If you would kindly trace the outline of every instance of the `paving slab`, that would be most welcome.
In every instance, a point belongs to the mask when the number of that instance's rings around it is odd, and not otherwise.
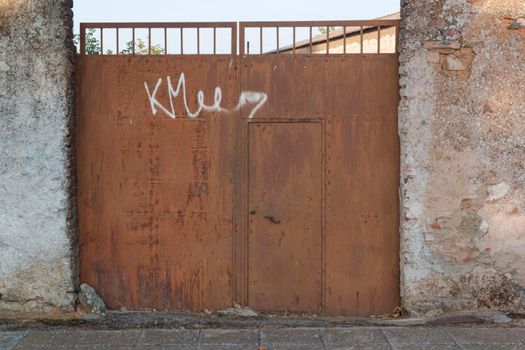
[[[525,345],[525,328],[510,328],[507,330],[517,338]]]
[[[462,348],[461,347],[455,344],[419,344],[421,345],[415,344],[398,344],[396,345],[392,345],[392,349],[395,350],[459,350]]]
[[[144,330],[141,336],[138,340],[137,345],[141,346],[148,345],[176,345],[197,344],[199,339],[200,331],[198,330],[157,330]]]
[[[468,350],[521,350],[525,349],[525,346],[524,346],[520,344],[463,344],[462,346],[461,344],[461,349]]]
[[[69,349],[77,348],[82,346],[99,347],[135,347],[142,331],[134,330],[127,331],[37,331],[29,332],[17,346],[15,349],[60,349],[64,348]]]
[[[297,344],[285,343],[281,343],[279,344],[274,344],[267,346],[264,347],[264,349],[269,350],[325,350],[325,347],[321,344]]]
[[[297,345],[302,344],[321,345],[322,343],[321,336],[317,328],[293,328],[289,329],[261,329],[261,344],[266,346],[270,345],[279,344],[293,344]]]
[[[374,345],[377,346],[381,345],[383,346],[389,344],[382,330],[378,328],[335,328],[331,329],[325,329],[319,330],[325,344],[329,345],[349,346],[357,347],[370,346]]]
[[[197,349],[200,350],[257,350],[258,348],[257,346],[251,345],[233,345],[231,344],[227,345],[207,344],[203,344]]]
[[[79,341],[79,345],[98,345],[121,346],[135,346],[137,343],[143,331],[136,330],[116,331],[105,331],[99,330],[97,331],[85,331],[82,338]]]
[[[1,333],[0,334],[0,350],[10,350],[22,340],[27,334],[27,332],[3,332]]]
[[[497,344],[501,345],[506,344],[520,344],[519,339],[505,328],[496,328],[474,327],[459,327],[455,328],[447,327],[445,332],[450,335],[456,343],[460,345],[473,344],[484,344],[486,345]]]
[[[438,328],[407,327],[406,327],[401,328],[387,328],[383,330],[384,333],[389,342],[393,345],[407,345],[411,344],[424,345],[438,345],[455,344],[454,340],[442,329]]]
[[[197,350],[198,348],[197,343],[193,344],[188,344],[166,345],[139,345],[136,347],[132,349],[134,350]]]
[[[17,349],[22,348],[54,346],[68,346],[73,347],[77,345],[80,338],[82,338],[83,332],[60,331],[56,332],[44,331],[32,331],[27,334],[19,344]]]
[[[200,342],[201,346],[206,345],[248,345],[255,346],[258,344],[259,334],[258,330],[245,329],[247,330],[235,330],[213,329],[207,329],[201,331]]]
[[[386,344],[382,344],[360,345],[351,345],[331,344],[326,344],[325,346],[326,350],[390,350],[392,349],[390,345]]]

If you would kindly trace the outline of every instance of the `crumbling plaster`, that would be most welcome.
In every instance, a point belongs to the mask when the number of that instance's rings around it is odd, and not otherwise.
[[[403,305],[414,314],[436,314],[458,310],[491,308],[524,312],[525,281],[525,24],[525,2],[521,0],[404,0],[402,4],[401,52],[400,56],[401,100],[399,111],[399,130],[401,142],[401,282]]]
[[[71,0],[0,0],[0,232],[0,309],[29,311],[54,309],[72,310],[75,299],[76,269],[74,194],[74,167],[72,163],[71,134],[73,107],[73,66],[74,54],[71,38],[72,19]]]

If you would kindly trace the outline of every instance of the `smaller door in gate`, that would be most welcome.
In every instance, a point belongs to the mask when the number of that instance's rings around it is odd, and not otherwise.
[[[321,308],[322,264],[322,200],[323,166],[322,127],[321,123],[295,122],[251,122],[249,126],[249,167],[248,179],[249,187],[248,280],[248,303],[250,307],[262,311],[282,311],[319,313]]]

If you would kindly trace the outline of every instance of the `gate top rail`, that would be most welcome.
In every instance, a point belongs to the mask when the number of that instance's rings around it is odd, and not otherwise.
[[[201,29],[209,28],[213,30],[213,55],[217,54],[217,29],[229,29],[231,39],[229,55],[236,55],[239,50],[240,55],[261,54],[327,54],[374,53],[378,54],[385,53],[382,47],[382,40],[390,43],[390,53],[398,53],[400,19],[377,19],[371,20],[314,21],[267,21],[231,22],[109,22],[80,23],[80,55],[88,54],[86,47],[88,39],[97,40],[99,53],[88,53],[105,55],[104,50],[104,30],[115,30],[116,48],[115,54],[137,54],[136,29],[147,29],[147,50],[142,46],[140,54],[152,54],[152,29],[163,29],[164,46],[155,54],[168,54],[168,29],[179,29],[179,53],[184,55],[184,29],[196,29],[196,54],[201,55]],[[250,52],[250,41],[246,40],[246,29],[258,29],[259,49],[257,53]],[[263,40],[269,36],[263,34],[263,29],[272,28],[276,31],[271,44],[275,43],[275,48],[270,50],[263,50]],[[119,45],[120,30],[131,30],[131,41],[127,42],[128,50],[121,51]],[[281,38],[280,31],[287,28],[292,30],[292,44],[280,47]],[[308,31],[307,38],[297,41],[297,31],[300,27]],[[326,29],[320,34],[314,34],[313,28],[319,28]],[[98,38],[94,38],[94,32],[88,33],[90,29],[99,30]],[[349,45],[353,45],[353,52]]]
[[[237,22],[93,22],[89,23],[80,23],[80,55],[86,55],[86,38],[87,30],[92,29],[96,29],[100,30],[99,36],[100,50],[100,54],[104,55],[104,29],[116,29],[116,54],[120,56],[121,52],[119,46],[119,35],[121,29],[131,29],[132,33],[132,41],[131,54],[135,54],[136,44],[136,29],[144,29],[148,30],[148,54],[151,54],[152,38],[152,29],[163,29],[164,43],[163,53],[168,55],[168,29],[180,29],[180,53],[184,54],[184,40],[183,29],[196,29],[197,33],[197,54],[200,54],[200,29],[205,28],[209,28],[213,29],[213,53],[216,54],[217,50],[217,29],[225,28],[231,30],[231,56],[237,53]]]
[[[393,53],[398,53],[398,48],[400,19],[375,19],[373,20],[299,21],[261,21],[241,22],[239,27],[240,47],[240,51],[241,55],[252,54],[249,50],[250,46],[246,39],[246,28],[252,28],[259,29],[259,54],[276,54],[285,53],[296,54],[300,53],[312,54],[316,53],[335,54],[331,49],[330,44],[338,41],[340,48],[338,53],[345,55],[348,53],[347,46],[350,37],[357,37],[359,49],[356,53],[365,54],[365,34],[369,40],[372,33],[376,43],[377,51],[372,53],[382,54],[381,44],[382,36],[381,30],[394,28],[395,33],[394,36]],[[275,39],[276,45],[275,49],[268,52],[263,52],[263,28],[276,28]],[[280,28],[291,28],[293,34],[292,44],[284,47],[280,47]],[[306,27],[309,32],[308,39],[296,42],[296,29],[299,27]],[[312,28],[325,28],[325,33],[314,36]],[[314,46],[323,47],[319,50],[314,50]],[[341,29],[332,30],[334,27]]]
[[[338,20],[316,21],[245,21],[239,23],[240,28],[247,27],[314,27],[337,26],[361,26],[376,27],[380,25],[383,26],[393,26],[399,24],[401,20],[393,19],[378,19],[376,20]]]

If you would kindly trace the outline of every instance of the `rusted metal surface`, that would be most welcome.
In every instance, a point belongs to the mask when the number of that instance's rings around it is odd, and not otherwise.
[[[308,296],[318,293],[322,296],[321,306],[323,313],[331,315],[371,315],[389,311],[399,304],[399,252],[398,217],[399,143],[397,133],[398,77],[397,73],[398,59],[396,54],[376,55],[268,55],[246,56],[242,58],[241,85],[255,91],[267,91],[269,101],[252,120],[243,115],[245,125],[260,121],[291,122],[286,130],[289,139],[294,139],[303,122],[322,121],[324,125],[324,157],[319,169],[323,169],[323,206],[311,208],[297,219],[297,230],[292,232],[299,241],[294,249],[315,257],[315,251],[301,235],[312,232],[304,229],[313,215],[324,218],[316,237],[322,238],[322,288],[301,293]],[[280,290],[282,285],[290,286],[295,276],[289,273],[296,262],[315,277],[318,271],[308,262],[294,260],[288,256],[288,266],[282,264],[281,269],[267,269],[267,281],[280,281],[274,285],[278,298],[261,298],[255,289],[249,289],[245,300],[249,305],[264,309],[291,310],[290,297],[296,292],[291,287]],[[252,254],[258,254],[261,261],[265,255],[269,265],[274,261],[283,261],[278,244],[271,248],[272,239],[268,238],[264,251],[251,247],[255,234],[250,231],[248,237],[249,256],[244,264],[249,266],[245,283],[252,281]],[[266,154],[259,157],[275,157],[279,162],[274,169],[276,173],[286,165],[297,161],[294,147],[269,147],[271,137],[264,145]],[[303,189],[308,194],[312,179],[298,177],[293,184],[287,183],[285,188],[281,188],[282,202],[290,195],[286,188]],[[258,138],[248,132],[245,138],[251,147],[242,157],[250,159],[244,163],[251,170],[254,163],[252,145]],[[249,172],[240,175],[251,187],[245,190],[252,201],[252,190]],[[274,204],[275,211],[268,215],[280,217],[279,204]],[[308,204],[308,199],[295,203],[298,208]],[[249,230],[252,221],[248,205],[244,214],[250,217]],[[259,225],[274,226],[263,220]],[[312,149],[303,147],[305,153],[311,153]],[[314,157],[300,154],[299,159]],[[257,281],[263,275],[257,271]],[[319,173],[312,172],[312,176],[318,177]],[[276,191],[268,187],[265,191]],[[301,170],[295,169],[300,176]]]
[[[144,87],[145,81],[153,88],[159,78],[164,78],[156,98],[169,107],[166,77],[170,74],[175,82],[177,74],[185,71],[188,102],[191,109],[195,110],[197,91],[202,90],[208,96],[213,96],[215,86],[221,86],[224,106],[235,105],[235,65],[230,56],[208,58],[200,56],[181,58],[175,61],[163,56],[125,57],[82,56],[78,63],[77,143],[80,235],[80,281],[93,285],[111,308],[171,310],[192,310],[215,309],[231,305],[233,298],[233,219],[234,115],[204,112],[196,119],[188,118],[181,99],[173,99],[178,116],[175,120],[160,114],[153,116]]]
[[[371,315],[386,312],[399,305],[399,244],[398,225],[399,143],[397,134],[398,54],[331,54],[322,55],[254,55],[100,56],[78,55],[77,132],[81,280],[94,286],[111,308],[171,310],[215,310],[236,301],[259,310],[316,313],[331,315]],[[184,72],[189,112],[199,109],[198,90],[209,108],[189,117],[181,96],[172,99],[177,118],[173,120],[166,78],[170,75],[174,90]],[[348,25],[366,28],[393,23],[349,22],[284,22],[295,26]],[[144,86],[145,81],[149,92],[166,109],[153,109]],[[244,48],[244,28],[262,23],[240,23],[240,49]],[[217,102],[217,86],[221,88],[220,110],[209,106]],[[153,92],[159,79],[163,77],[156,96]]]
[[[248,305],[257,310],[319,313],[321,309],[322,225],[323,153],[322,128],[321,123],[254,122],[249,124],[248,138],[249,142],[249,169],[248,176],[249,196],[248,201],[249,215],[248,238],[249,242],[248,281]]]

